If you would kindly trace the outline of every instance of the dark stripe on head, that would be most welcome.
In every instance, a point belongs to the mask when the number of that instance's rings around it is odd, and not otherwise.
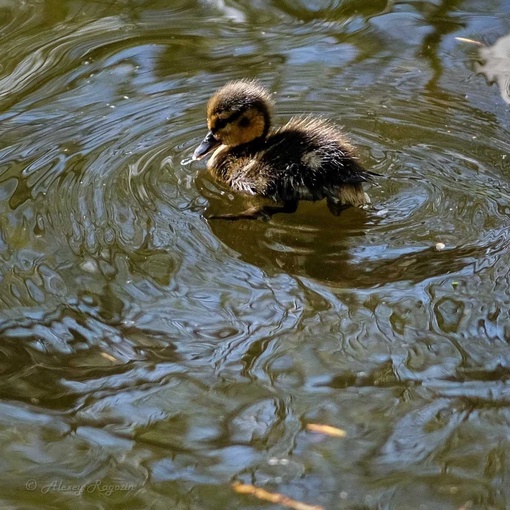
[[[211,131],[214,133],[219,130],[222,129],[228,124],[235,121],[236,120],[242,115],[243,115],[244,111],[236,111],[233,113],[228,117],[223,119],[219,119],[215,120],[214,125],[213,127],[212,125]]]

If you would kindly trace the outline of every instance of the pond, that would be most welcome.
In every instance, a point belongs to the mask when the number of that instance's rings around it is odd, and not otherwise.
[[[219,0],[0,0],[0,199],[3,211],[0,220],[0,443],[2,508],[240,509],[245,508],[397,509],[507,509],[510,505],[510,136],[510,0],[381,0],[251,1]],[[243,205],[238,196],[215,183],[201,163],[185,164],[205,134],[205,103],[214,90],[231,79],[258,78],[276,97],[275,125],[297,114],[314,113],[339,123],[357,147],[364,167],[383,176],[366,188],[373,202],[370,210],[349,209],[334,217],[323,202],[303,202],[294,214],[276,214],[268,221],[206,219],[211,211],[231,211]]]

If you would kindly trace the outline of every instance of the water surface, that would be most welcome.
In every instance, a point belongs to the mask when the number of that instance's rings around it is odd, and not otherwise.
[[[155,1],[5,0],[0,3],[0,198],[3,213],[0,218],[0,412],[1,504],[7,508],[239,509],[277,507],[231,490],[235,480],[327,509],[506,509],[510,504],[510,377],[509,132],[507,39],[510,32],[510,1],[394,1]],[[205,133],[204,106],[210,94],[227,80],[256,76],[275,93],[278,125],[296,114],[315,112],[343,124],[366,167],[385,176],[368,190],[374,208],[331,216],[324,203],[303,203],[293,215],[276,215],[269,221],[206,221],[207,212],[235,210],[243,201],[214,183],[198,164],[183,165]],[[307,432],[306,423],[327,424],[347,431],[343,440]]]

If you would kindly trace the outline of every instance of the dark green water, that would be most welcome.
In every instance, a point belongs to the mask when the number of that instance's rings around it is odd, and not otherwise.
[[[250,483],[326,509],[510,509],[510,99],[510,1],[350,1],[224,0],[168,1],[0,0],[0,202],[0,504],[2,508],[232,509],[281,507],[233,492],[231,482]],[[204,176],[199,165],[183,165],[205,133],[204,106],[210,94],[227,80],[257,76],[277,95],[277,124],[298,113],[315,112],[336,120],[351,136],[366,167],[386,176],[368,190],[374,204],[371,211],[350,210],[334,218],[323,203],[304,203],[294,215],[275,215],[271,221],[206,222],[204,211],[236,209],[240,201]],[[323,423],[346,430],[344,440],[306,432],[306,423]]]

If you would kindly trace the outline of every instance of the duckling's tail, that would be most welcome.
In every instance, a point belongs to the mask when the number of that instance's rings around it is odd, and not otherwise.
[[[361,183],[351,183],[349,184],[344,184],[336,188],[334,194],[327,196],[327,203],[328,207],[333,214],[337,215],[344,209],[351,206],[362,208],[370,204],[371,202],[369,196],[364,191]]]
[[[363,174],[366,176],[366,180],[368,181],[372,181],[373,179],[373,177],[384,177],[383,175],[378,173],[366,170],[363,170]]]

